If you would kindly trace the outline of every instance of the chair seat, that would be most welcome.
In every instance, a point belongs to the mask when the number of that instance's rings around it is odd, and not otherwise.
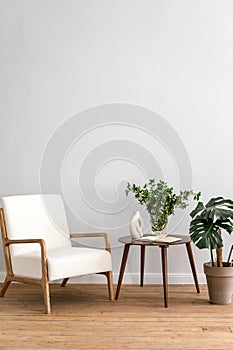
[[[106,250],[81,247],[68,247],[64,248],[51,249],[47,251],[48,269],[49,281],[65,278],[103,272],[111,271],[112,269],[111,254]],[[15,276],[38,278],[42,277],[40,254],[38,251],[33,251],[13,256],[12,262],[13,268]]]

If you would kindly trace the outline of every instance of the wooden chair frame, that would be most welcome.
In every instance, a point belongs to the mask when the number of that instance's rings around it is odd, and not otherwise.
[[[6,275],[4,283],[0,293],[0,297],[4,296],[9,286],[12,281],[17,282],[39,285],[42,287],[44,300],[45,312],[47,314],[51,313],[50,295],[48,275],[48,267],[46,251],[46,242],[42,239],[22,239],[12,240],[8,239],[5,219],[4,212],[3,208],[0,208],[0,224],[2,235],[2,239],[4,255],[6,267]],[[12,264],[11,260],[10,247],[11,244],[33,244],[37,243],[40,245],[41,253],[42,279],[40,279],[23,277],[15,276],[12,269]],[[104,238],[105,242],[105,249],[111,253],[109,237],[107,233],[101,233],[78,233],[70,234],[70,238],[102,237]],[[113,286],[112,271],[108,271],[97,273],[102,274],[107,277],[108,286],[109,300],[114,301],[113,290]],[[61,286],[63,287],[68,283],[69,277],[63,279]]]

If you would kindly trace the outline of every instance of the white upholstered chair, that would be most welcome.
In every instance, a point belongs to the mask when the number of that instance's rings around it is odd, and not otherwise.
[[[69,234],[69,231],[62,199],[59,195],[48,194],[44,195],[37,194],[29,195],[2,197],[0,201],[0,219],[3,247],[7,274],[0,295],[2,298],[12,281],[41,285],[44,297],[45,313],[51,313],[50,301],[49,282],[54,280],[63,279],[61,286],[65,286],[70,277],[92,274],[104,274],[107,278],[108,283],[109,299],[113,301],[112,272],[112,264],[109,239],[108,234],[104,233]],[[72,246],[71,238],[82,238],[85,237],[102,237],[105,241],[105,247],[104,249],[81,246]]]

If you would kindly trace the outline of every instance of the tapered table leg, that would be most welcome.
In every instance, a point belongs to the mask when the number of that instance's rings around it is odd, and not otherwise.
[[[164,298],[164,306],[167,307],[168,307],[168,283],[167,266],[167,246],[160,246],[161,250],[162,266],[163,280]]]
[[[124,250],[122,258],[121,266],[119,276],[117,288],[115,298],[115,300],[118,300],[119,295],[121,287],[121,285],[125,269],[128,256],[129,248],[130,248],[130,244],[126,244],[124,248]]]
[[[197,293],[200,293],[199,284],[198,285],[198,280],[196,272],[195,264],[193,255],[192,251],[191,242],[187,242],[186,245],[186,247],[190,263],[193,275],[193,276],[195,283]]]
[[[145,258],[145,251],[146,247],[145,245],[141,245],[141,269],[140,282],[140,286],[143,287],[144,281],[144,274]]]

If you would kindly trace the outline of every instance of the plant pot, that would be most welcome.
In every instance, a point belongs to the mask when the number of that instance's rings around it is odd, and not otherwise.
[[[210,303],[215,304],[225,305],[226,304],[230,304],[232,300],[233,288],[233,267],[227,266],[227,263],[223,263],[223,267],[212,266],[212,263],[204,263],[204,272],[206,275],[207,282],[209,294]]]

